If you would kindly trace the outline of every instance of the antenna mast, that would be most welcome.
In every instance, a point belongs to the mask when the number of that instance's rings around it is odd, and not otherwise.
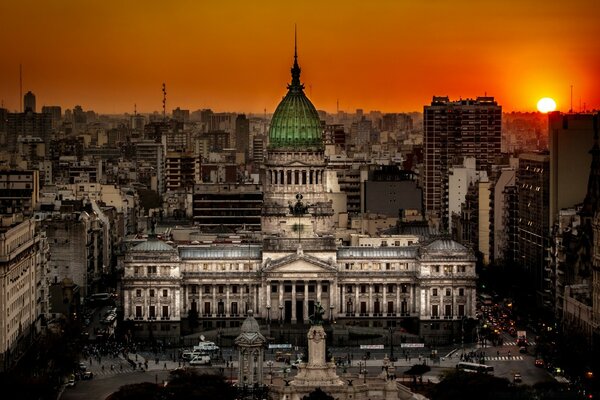
[[[572,113],[573,111],[573,85],[571,85],[571,89],[570,106],[570,111],[568,112]]]
[[[164,82],[162,85],[163,99],[162,101],[163,105],[163,121],[166,121],[166,86]]]
[[[19,87],[20,91],[19,98],[20,111],[22,114],[23,110],[23,104],[22,85],[22,64],[19,64]]]

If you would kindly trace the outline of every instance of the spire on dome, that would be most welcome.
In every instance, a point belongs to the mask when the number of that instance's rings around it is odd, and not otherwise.
[[[300,80],[300,76],[301,70],[298,64],[297,57],[297,35],[296,26],[295,24],[294,39],[294,63],[292,69],[291,68],[292,81],[290,85],[288,85],[288,89],[295,91],[300,91],[304,89],[304,85],[301,84]]]

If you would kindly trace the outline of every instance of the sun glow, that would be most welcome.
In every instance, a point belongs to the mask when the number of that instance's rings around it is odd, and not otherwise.
[[[543,113],[547,113],[555,110],[556,108],[556,102],[551,98],[546,97],[541,99],[537,102],[537,107],[539,111]]]

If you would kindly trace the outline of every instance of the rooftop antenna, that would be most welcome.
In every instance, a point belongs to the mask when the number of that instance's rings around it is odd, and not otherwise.
[[[22,114],[23,110],[23,104],[22,85],[22,64],[19,64],[19,86],[20,92],[19,97],[20,111]]]
[[[166,86],[164,82],[163,82],[162,86],[163,98],[162,102],[163,104],[163,121],[166,121],[166,94],[167,94],[166,90]]]
[[[573,111],[573,85],[570,86],[571,91],[570,104],[570,111],[568,112],[572,113]]]
[[[297,60],[297,27],[295,23],[294,28],[294,58],[296,62]]]
[[[137,106],[135,102],[134,105],[134,116],[137,116]]]

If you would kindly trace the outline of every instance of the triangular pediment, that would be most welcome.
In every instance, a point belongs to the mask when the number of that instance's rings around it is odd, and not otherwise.
[[[292,254],[276,260],[267,259],[263,266],[263,272],[270,272],[301,273],[321,273],[325,272],[329,273],[337,271],[334,265],[330,260],[325,260],[312,256],[304,254]]]

